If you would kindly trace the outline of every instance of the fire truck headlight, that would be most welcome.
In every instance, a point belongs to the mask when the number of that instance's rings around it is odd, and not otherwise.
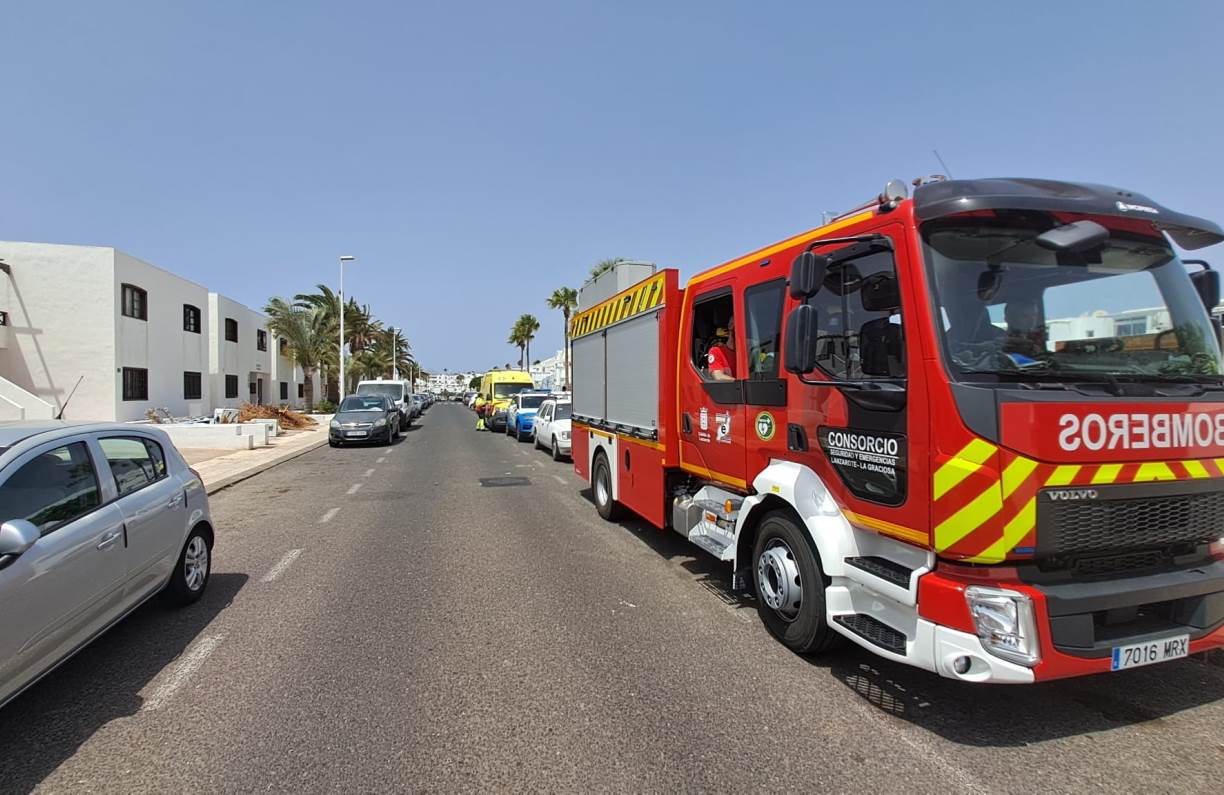
[[[1036,623],[1031,599],[1024,594],[1009,590],[974,586],[966,588],[965,595],[978,635],[987,651],[1003,659],[1030,667],[1041,659],[1037,644]]]

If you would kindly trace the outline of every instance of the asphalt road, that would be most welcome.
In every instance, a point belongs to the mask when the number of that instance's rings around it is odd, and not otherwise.
[[[219,532],[213,579],[203,601],[183,611],[147,605],[0,713],[0,791],[380,792],[430,789],[832,791],[1033,791],[1218,792],[1224,779],[1224,667],[1198,658],[1110,676],[1019,688],[967,686],[886,662],[853,647],[816,660],[794,656],[767,635],[751,602],[730,594],[727,571],[679,538],[634,521],[604,524],[569,466],[501,435],[475,432],[473,414],[457,405],[439,404],[399,444],[386,448],[320,449],[212,496]],[[526,477],[526,486],[481,486],[481,477]]]

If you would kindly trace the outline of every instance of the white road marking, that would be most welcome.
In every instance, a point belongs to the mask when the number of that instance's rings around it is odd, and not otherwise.
[[[369,477],[374,474],[376,470],[374,468],[370,468],[364,473],[363,477]]]
[[[618,600],[619,604],[625,606],[632,608],[636,608],[638,606],[622,599],[623,600]]]
[[[289,551],[261,578],[261,582],[268,583],[272,582],[278,578],[302,553],[303,549],[293,549]]]
[[[385,456],[376,460],[376,463],[379,464],[385,463],[386,459],[386,457]]]
[[[553,478],[558,482],[563,485],[568,485],[567,481],[559,475],[553,473]]]
[[[350,487],[347,491],[347,495],[353,495],[361,488],[363,484],[357,483]]]
[[[339,511],[339,507],[333,507],[324,514],[320,520],[320,523],[327,523],[331,521]]]
[[[183,654],[161,682],[144,701],[141,708],[142,711],[152,711],[161,708],[197,672],[216,649],[223,639],[223,635],[203,636]]]
[[[537,460],[533,462],[534,464],[541,468],[545,468],[547,466],[541,461]]]

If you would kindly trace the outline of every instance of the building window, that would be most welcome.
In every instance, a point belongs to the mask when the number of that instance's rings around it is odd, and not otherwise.
[[[297,386],[298,399],[304,399],[304,384],[300,382]]]
[[[194,333],[201,333],[201,313],[199,308],[188,304],[183,304],[183,330]]]
[[[289,386],[287,382],[280,382],[280,401],[287,401],[289,398]]]
[[[257,332],[257,350],[262,351],[267,351],[267,331],[260,329]]]
[[[147,320],[147,294],[145,290],[130,284],[121,284],[121,309],[122,315],[141,320]]]
[[[199,372],[184,372],[184,400],[199,400],[202,396],[202,374]]]
[[[0,326],[8,326],[9,322],[8,313],[4,311],[0,311]]]
[[[232,318],[225,318],[225,337],[226,341],[234,342],[238,342],[238,324],[236,320]]]
[[[278,341],[279,345],[279,351],[280,355],[285,356],[287,355],[288,342],[286,338],[281,337]]]
[[[1143,316],[1136,317],[1119,318],[1115,323],[1115,337],[1130,336],[1142,336],[1147,334],[1147,318]]]
[[[127,401],[142,401],[148,399],[148,370],[140,368],[126,368],[122,369],[122,400]]]
[[[249,393],[252,398],[256,397],[257,391],[257,382],[251,381],[249,384]]]
[[[237,375],[225,375],[225,398],[237,398],[239,389],[238,384],[238,379]]]

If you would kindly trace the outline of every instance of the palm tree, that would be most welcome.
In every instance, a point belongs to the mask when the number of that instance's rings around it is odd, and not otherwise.
[[[314,375],[329,357],[329,353],[332,349],[328,326],[322,312],[313,308],[308,308],[292,304],[282,298],[273,297],[263,310],[269,318],[268,328],[276,336],[286,341],[287,348],[295,364],[303,369],[304,381],[304,396],[308,413],[313,409],[314,395]]]
[[[522,325],[522,317],[513,326],[507,340],[508,344],[513,345],[519,349],[519,366],[522,370],[525,344],[524,335],[524,329]],[[509,369],[509,363],[506,368]]]
[[[623,257],[614,257],[602,260],[593,267],[590,272],[591,278],[595,278],[612,269],[619,263],[629,261]]]
[[[546,302],[550,309],[560,309],[563,315],[564,323],[564,348],[565,388],[568,391],[570,384],[570,345],[569,341],[570,319],[572,311],[577,308],[577,291],[566,286],[555,290]]]
[[[375,335],[382,330],[382,323],[374,319],[367,305],[359,305],[350,297],[346,300],[344,309],[345,343],[351,356],[365,349],[372,342]],[[315,293],[295,294],[294,301],[297,306],[316,309],[322,314],[325,323],[330,332],[330,339],[337,340],[336,347],[340,345],[339,338],[340,297],[325,284],[317,284]],[[328,397],[333,400],[339,399],[339,387],[337,371],[339,359],[338,355],[325,371]]]
[[[530,345],[536,333],[540,328],[540,323],[532,314],[522,314],[516,323],[516,327],[521,329],[522,342],[524,351],[523,362],[523,369],[527,369],[526,363],[530,361]]]

